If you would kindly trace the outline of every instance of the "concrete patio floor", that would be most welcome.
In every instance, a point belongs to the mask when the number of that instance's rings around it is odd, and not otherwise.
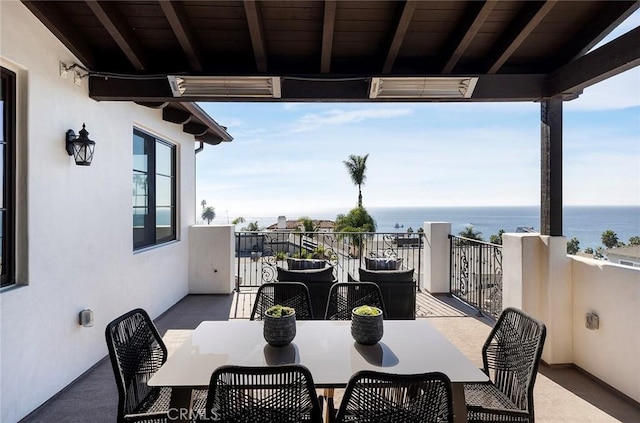
[[[610,423],[640,423],[640,407],[614,393],[582,372],[573,368],[552,368],[541,364],[534,391],[535,399],[536,423]],[[25,423],[38,422],[85,422],[106,423],[116,421],[117,393],[110,361],[106,357],[92,368],[39,408],[21,421]],[[155,322],[166,343],[170,353],[175,350],[196,326],[203,320],[226,320],[230,318],[245,318],[244,314],[250,306],[250,295],[241,293],[232,295],[188,295],[160,317]],[[451,298],[434,297],[420,292],[418,302],[419,317],[427,319],[477,365],[481,365],[481,347],[491,328],[491,321],[476,317],[474,311]]]

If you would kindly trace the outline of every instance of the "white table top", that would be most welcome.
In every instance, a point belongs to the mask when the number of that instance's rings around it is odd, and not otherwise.
[[[412,320],[384,320],[384,336],[377,345],[365,346],[355,343],[350,333],[350,321],[297,321],[297,335],[289,347],[270,347],[263,338],[263,325],[261,321],[236,320],[202,322],[185,342],[171,355],[163,366],[147,383],[152,386],[204,388],[208,387],[211,374],[217,367],[227,364],[254,366],[285,364],[302,364],[309,369],[318,388],[336,388],[345,387],[349,379],[355,372],[366,369],[392,373],[406,374],[439,371],[447,374],[453,383],[468,382],[483,382],[489,379],[478,368],[425,319]]]

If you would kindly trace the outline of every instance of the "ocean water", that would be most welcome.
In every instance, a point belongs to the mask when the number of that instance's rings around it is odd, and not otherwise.
[[[497,234],[501,228],[506,232],[516,232],[518,227],[531,227],[538,232],[540,225],[540,212],[538,206],[520,206],[516,207],[433,207],[411,208],[406,207],[382,208],[367,208],[376,222],[378,232],[406,232],[409,226],[415,231],[428,221],[443,221],[452,223],[452,233],[457,234],[471,224],[474,230],[481,233],[482,238],[488,242],[491,235]],[[565,206],[563,212],[563,234],[569,239],[576,237],[579,241],[581,251],[588,247],[595,248],[602,246],[601,235],[605,230],[613,230],[621,241],[627,243],[631,236],[640,236],[640,206]],[[260,227],[266,227],[277,222],[277,216],[244,216],[247,222],[257,221]],[[322,219],[335,220],[338,213],[347,213],[347,209],[304,214],[313,219]],[[221,216],[213,223],[227,223],[220,220]],[[286,216],[291,220],[301,216]],[[238,230],[244,225],[238,225]],[[396,224],[401,227],[395,229]]]

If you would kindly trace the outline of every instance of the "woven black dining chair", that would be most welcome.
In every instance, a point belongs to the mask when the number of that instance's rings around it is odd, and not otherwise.
[[[450,379],[443,373],[437,372],[405,375],[385,373],[373,371],[361,371],[353,375],[349,381],[337,414],[333,408],[333,398],[328,398],[329,416],[329,421],[341,423],[353,422],[376,423],[394,422],[411,423],[436,423],[453,422],[453,413],[452,392]]]
[[[377,284],[370,282],[343,282],[333,284],[330,289],[325,316],[325,320],[351,320],[351,313],[353,308],[364,305],[374,306],[382,309],[384,318],[387,318],[381,291]]]
[[[309,291],[305,284],[298,282],[274,282],[263,284],[259,287],[249,320],[263,320],[264,312],[270,307],[277,304],[285,306],[295,308],[296,320],[309,320],[313,319],[313,313]]]
[[[226,365],[218,368],[212,374],[205,408],[204,421],[211,421],[241,423],[253,423],[257,422],[268,423],[322,423],[322,403],[316,393],[312,376],[306,366],[288,365],[255,367]]]
[[[464,388],[469,422],[513,422],[534,423],[533,389],[546,335],[546,328],[543,323],[515,308],[508,308],[503,311],[482,348],[483,369],[490,378],[490,383],[467,383]]]
[[[134,422],[143,422],[164,423],[169,421],[169,406],[171,394],[171,388],[150,387],[147,382],[166,360],[167,356],[167,349],[155,326],[146,311],[142,309],[135,309],[117,318],[108,324],[105,331],[106,341],[119,395],[117,418],[117,423]],[[200,409],[203,411],[207,391],[194,391],[194,410]]]

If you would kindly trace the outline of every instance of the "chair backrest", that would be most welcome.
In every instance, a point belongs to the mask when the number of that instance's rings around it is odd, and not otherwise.
[[[259,287],[251,314],[250,320],[262,320],[265,311],[270,307],[277,304],[294,308],[296,312],[296,320],[308,320],[313,319],[313,313],[309,291],[305,284],[298,282],[275,282],[271,283],[264,283]]]
[[[445,374],[437,372],[411,375],[403,375],[384,373],[373,371],[361,371],[352,376],[348,384],[336,417],[336,422],[351,422],[355,421],[370,422],[402,422],[406,423],[439,422],[453,422],[453,412],[451,382]]]
[[[546,328],[543,323],[515,308],[506,308],[501,314],[485,343],[482,350],[484,368],[494,384],[499,389],[506,395],[522,410],[527,410],[533,417],[533,390],[539,363],[546,336]]]
[[[167,350],[155,326],[146,311],[142,309],[135,309],[111,321],[106,327],[105,336],[119,394],[118,422],[124,421],[124,416],[133,412],[143,401],[152,400],[151,396],[155,394],[157,390],[147,385],[147,382],[166,360],[167,356]]]
[[[325,316],[325,320],[350,320],[352,309],[359,306],[364,305],[376,306],[383,311],[383,315],[386,319],[386,313],[380,288],[375,283],[369,282],[344,282],[333,284],[330,289]]]
[[[205,419],[216,421],[241,423],[268,422],[297,422],[322,423],[322,412],[311,374],[307,368],[301,365],[292,365],[249,367],[225,365],[216,369],[211,376],[205,411]]]

